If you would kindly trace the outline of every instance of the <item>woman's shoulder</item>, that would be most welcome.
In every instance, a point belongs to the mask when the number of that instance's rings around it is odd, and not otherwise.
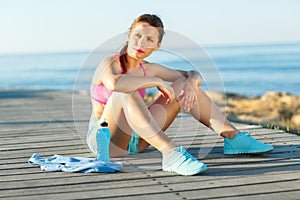
[[[103,58],[100,64],[102,65],[104,64],[105,66],[113,64],[118,61],[118,54],[117,56],[114,52],[114,54],[111,54]]]
[[[102,83],[101,78],[98,77],[102,77],[102,74],[107,70],[114,71],[112,72],[118,71],[120,67],[118,67],[118,56],[115,54],[111,54],[106,56],[105,56],[98,65],[95,70],[93,78],[92,83],[96,85]]]

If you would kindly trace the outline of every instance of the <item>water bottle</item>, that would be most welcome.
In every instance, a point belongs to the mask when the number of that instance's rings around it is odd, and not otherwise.
[[[109,148],[110,142],[110,131],[108,127],[108,123],[104,119],[102,123],[99,125],[101,126],[98,130],[96,135],[96,139],[98,147],[98,153],[96,159],[104,162],[110,162]]]

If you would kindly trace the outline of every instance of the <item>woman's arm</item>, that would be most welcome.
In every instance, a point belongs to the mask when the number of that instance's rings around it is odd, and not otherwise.
[[[114,54],[113,56],[109,56],[103,59],[102,61],[97,68],[95,76],[94,76],[96,80],[93,81],[94,83],[101,84],[101,83],[105,85],[105,87],[111,91],[124,92],[133,92],[141,88],[157,87],[156,86],[163,81],[156,77],[141,77],[133,75],[123,74],[122,74],[121,70],[120,65]]]
[[[107,85],[110,85],[109,89],[112,91],[130,93],[128,92],[133,92],[139,90],[137,89],[146,88],[158,87],[164,84],[162,80],[160,78],[156,77],[142,77],[134,75],[130,75],[124,74],[126,75],[119,75],[114,77],[114,79],[112,79],[106,82]]]
[[[197,97],[196,90],[197,92],[197,87],[201,86],[202,82],[202,80],[201,76],[198,72],[193,70],[186,72],[187,71],[169,69],[169,68],[160,65],[154,64],[155,68],[154,67],[150,69],[156,76],[166,81],[172,82],[177,80],[180,78],[184,78],[187,80],[181,92],[177,98],[177,101],[181,101],[181,103],[183,107],[186,111],[190,111],[194,106],[197,101]],[[155,71],[151,69],[156,69]]]
[[[115,57],[107,57],[100,63],[99,67],[102,71],[100,81],[102,83],[110,90],[112,91],[130,93],[142,88],[149,88],[156,87],[163,93],[166,98],[168,98],[168,102],[173,102],[175,99],[175,94],[173,88],[169,85],[164,82],[161,78],[153,76],[148,76],[144,77],[140,76],[124,74],[121,74],[121,70],[118,62]]]
[[[201,76],[197,71],[193,70],[188,71],[178,70],[171,69],[161,65],[157,64],[150,64],[149,70],[152,74],[152,75],[160,78],[165,81],[169,82],[173,82],[180,78],[185,78],[189,81],[193,82],[198,86],[200,86],[202,84],[202,80]]]

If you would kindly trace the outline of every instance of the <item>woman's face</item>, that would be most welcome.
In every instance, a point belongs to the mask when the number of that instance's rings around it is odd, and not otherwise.
[[[138,23],[129,34],[128,37],[128,47],[127,51],[128,55],[134,58],[138,59],[142,59],[150,55],[154,51],[158,50],[160,46],[159,37],[159,33],[157,28],[149,25],[148,23]]]

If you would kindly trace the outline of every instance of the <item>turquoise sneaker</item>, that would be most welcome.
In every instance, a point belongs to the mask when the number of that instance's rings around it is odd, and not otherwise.
[[[233,154],[260,154],[268,152],[273,150],[273,149],[272,145],[262,143],[252,138],[248,132],[240,132],[240,133],[236,135],[233,139],[224,138],[224,154],[232,155]]]
[[[172,172],[174,172],[178,174],[188,176],[197,174],[202,172],[206,170],[207,168],[205,164],[199,161],[191,155],[181,146],[176,148],[168,155],[163,157],[162,166],[163,171]]]

